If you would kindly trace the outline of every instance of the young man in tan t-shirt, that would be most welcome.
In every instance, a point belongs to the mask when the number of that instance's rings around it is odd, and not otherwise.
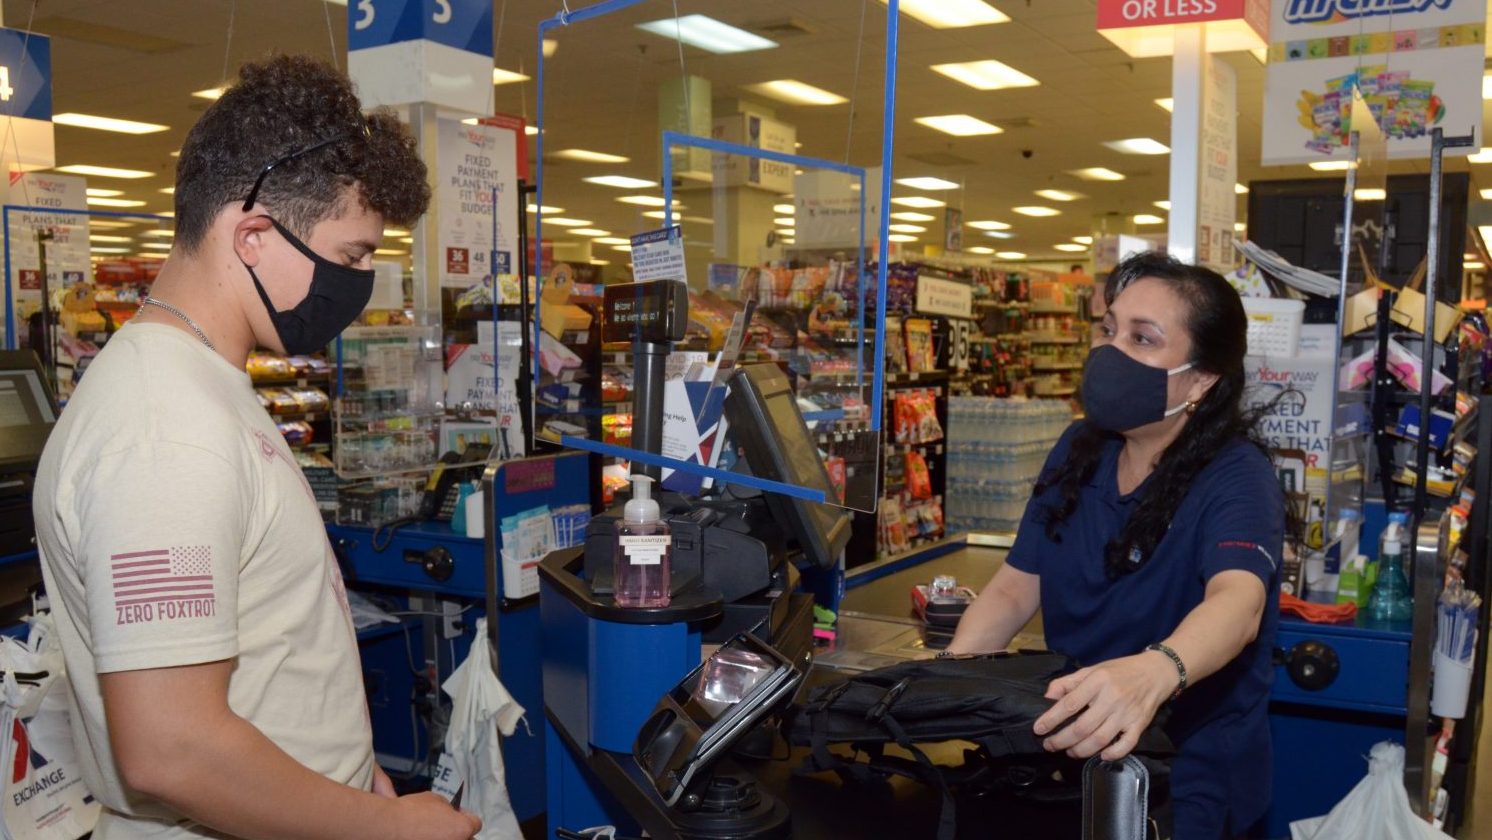
[[[117,332],[89,370],[50,438],[40,466],[34,504],[41,559],[73,690],[73,727],[86,782],[106,808],[94,836],[102,840],[210,837],[462,840],[476,834],[480,822],[430,793],[398,798],[375,762],[354,627],[314,497],[244,372],[246,356],[256,345],[291,354],[320,350],[359,314],[372,292],[371,260],[386,222],[409,225],[425,212],[430,193],[411,137],[389,111],[364,115],[346,77],[317,60],[279,57],[241,68],[240,81],[208,109],[184,142],[177,169],[175,245],[136,318]]]

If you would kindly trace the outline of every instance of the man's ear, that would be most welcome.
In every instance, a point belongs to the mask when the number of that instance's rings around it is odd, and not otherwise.
[[[261,214],[242,214],[232,226],[232,246],[239,259],[251,268],[258,265],[260,258],[260,250],[264,247],[266,234],[274,228],[268,216]],[[238,210],[234,207],[232,212]]]

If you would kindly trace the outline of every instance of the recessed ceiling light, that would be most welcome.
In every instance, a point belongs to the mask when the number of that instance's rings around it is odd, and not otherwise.
[[[680,17],[670,17],[639,24],[637,28],[670,39],[675,39],[685,44],[716,54],[727,54],[773,48],[779,46],[776,42],[702,14],[691,14]]]
[[[626,252],[630,253],[632,249],[630,244],[621,244],[612,246],[613,250],[621,252]]]
[[[1160,200],[1158,201],[1152,202],[1153,206],[1168,212],[1171,210],[1171,202],[1168,200]]]
[[[1486,188],[1479,190],[1480,197],[1484,200],[1492,200],[1492,188]]]
[[[983,234],[988,237],[1003,240],[1011,239],[1015,237],[1014,233],[1007,231],[987,231]]]
[[[900,221],[909,222],[930,222],[935,220],[935,216],[928,214],[910,211],[903,211],[891,213],[890,218]]]
[[[92,234],[88,237],[90,242],[110,243],[125,243],[133,241],[131,237],[115,235],[110,235]]]
[[[1010,229],[1011,225],[1005,222],[990,220],[978,220],[974,221],[966,221],[965,225],[976,230],[989,231],[998,231]]]
[[[158,228],[144,231],[140,235],[148,237],[174,237],[174,230],[166,228]],[[97,222],[91,222],[92,225],[97,225]]]
[[[90,248],[90,252],[96,254],[125,254],[130,252],[130,249],[122,247],[114,247],[96,247]]]
[[[714,223],[714,219],[705,217],[691,216],[684,216],[681,221],[700,224],[713,225]]]
[[[535,214],[542,210],[543,215],[557,214],[565,212],[563,208],[545,205],[541,207],[534,204],[528,204],[525,211],[530,214]]]
[[[667,219],[668,215],[662,210],[655,210],[653,211],[646,211],[641,214],[644,217],[652,219],[661,220]]]
[[[588,227],[594,223],[588,220],[559,217],[546,219],[545,223],[563,227]]]
[[[1133,217],[1134,224],[1139,225],[1152,225],[1161,224],[1165,222],[1164,218],[1151,214],[1138,214]]]
[[[576,148],[571,148],[554,152],[552,157],[569,160],[593,163],[628,163],[629,157]]]
[[[1024,215],[1034,217],[1052,217],[1060,214],[1060,211],[1053,208],[1038,205],[1036,206],[1023,206],[1012,208],[1014,212]]]
[[[1154,103],[1169,113],[1174,111],[1174,99],[1170,97],[1165,98],[1159,98],[1154,100]]]
[[[1121,181],[1125,179],[1125,175],[1103,167],[1091,167],[1089,168],[1069,171],[1073,175],[1083,180],[1098,181]]]
[[[103,197],[86,197],[86,203],[89,205],[105,207],[126,208],[130,208],[141,207],[145,205],[146,201]]]
[[[660,197],[641,195],[625,196],[615,199],[619,202],[626,204],[649,207],[664,207],[665,201]],[[676,209],[683,209],[684,205],[677,199],[673,199],[673,207]]]
[[[644,189],[658,186],[657,182],[649,180],[615,175],[589,177],[582,179],[586,182],[604,186],[625,189]]]
[[[900,11],[935,29],[959,28],[1008,22],[1009,17],[982,0],[901,0],[899,5]]]
[[[382,256],[407,256],[409,252],[407,250],[399,249],[387,249],[381,248],[374,251],[375,255]]]
[[[892,234],[888,236],[888,241],[900,243],[907,243],[917,241],[917,237],[904,234]]]
[[[166,242],[145,242],[147,243],[142,243],[140,247],[149,249],[168,250],[172,248],[174,244]]]
[[[1026,258],[1026,253],[1015,251],[1000,251],[995,254],[998,258],[1010,260],[1017,260]]]
[[[191,92],[191,96],[208,100],[218,100],[226,91],[226,87],[215,87]]]
[[[748,85],[744,88],[765,96],[792,104],[822,106],[837,105],[849,101],[844,97],[799,81],[790,79],[783,79]]]
[[[385,227],[383,230],[383,236],[385,237],[394,238],[408,236],[410,235],[410,231],[401,228],[393,227]]]
[[[795,218],[783,216],[785,217],[778,217],[774,218],[774,224],[781,227],[793,227],[795,224]]]
[[[160,188],[157,192],[168,195],[174,195],[175,190],[174,186],[172,187],[168,187]]]
[[[170,126],[70,112],[54,114],[52,118],[53,123],[69,126],[136,135],[156,133],[167,130]]]
[[[171,152],[169,156],[175,158],[180,158],[180,148]]]
[[[1083,252],[1087,250],[1087,247],[1076,243],[1061,243],[1054,246],[1056,250],[1071,253]]]
[[[413,237],[401,237],[396,240],[403,244],[409,245],[413,245],[414,241]]]
[[[544,58],[550,58],[558,51],[559,43],[556,39],[542,39],[542,54]]]
[[[81,164],[75,164],[57,167],[55,171],[79,175],[125,179],[138,179],[152,177],[155,173],[146,171]]]
[[[611,263],[607,260],[593,258],[588,262],[592,265],[601,266],[609,265]]]
[[[972,246],[965,249],[967,252],[979,255],[989,255],[995,253],[995,249],[984,246]]]
[[[1316,161],[1309,164],[1310,168],[1317,171],[1345,171],[1352,168],[1352,162],[1345,160],[1329,160],[1327,161]]]
[[[626,245],[631,243],[629,239],[617,237],[602,237],[595,240],[596,243],[606,245]]]
[[[1467,156],[1466,160],[1470,163],[1479,164],[1492,163],[1492,147],[1483,147],[1478,151]]]
[[[1043,189],[1035,192],[1035,195],[1051,200],[1061,202],[1071,202],[1084,197],[1083,195],[1074,192],[1052,189]]]
[[[978,90],[992,90],[1009,88],[1037,86],[1039,82],[1032,77],[996,60],[976,61],[933,65],[930,69]]]
[[[1103,145],[1111,149],[1125,154],[1144,155],[1162,155],[1170,153],[1169,147],[1151,138],[1138,137],[1104,142]]]
[[[1358,188],[1354,190],[1354,199],[1358,201],[1383,201],[1386,197],[1386,190],[1379,188]]]
[[[1073,242],[1084,245],[1092,245],[1093,241],[1093,236],[1076,236],[1072,238]]]
[[[90,229],[94,228],[105,229],[121,229],[135,227],[140,222],[124,220],[95,218],[90,218],[89,223]]]
[[[921,196],[906,196],[902,197],[891,198],[891,203],[896,205],[924,209],[947,206],[945,202],[939,200]]]
[[[794,237],[796,234],[796,230],[791,228],[779,228],[776,232],[779,237]]]
[[[794,215],[796,211],[795,204],[777,204],[773,206],[773,212],[782,215]]]
[[[1242,233],[1246,231],[1246,223],[1240,221],[1234,223],[1234,231],[1237,233]]]
[[[1249,187],[1241,183],[1236,183],[1234,188],[1235,194],[1242,195],[1249,193]]]
[[[914,177],[897,179],[896,183],[919,190],[934,191],[957,189],[961,185],[957,183],[934,177]]]
[[[918,117],[914,122],[953,136],[974,136],[993,135],[1003,133],[1003,129],[998,126],[965,114]]]
[[[526,125],[524,130],[526,136],[535,136],[539,134],[539,128],[534,125]]]
[[[526,81],[531,78],[524,74],[493,67],[493,85],[499,85]]]
[[[610,237],[611,231],[593,228],[572,228],[569,232],[572,234],[589,237]]]
[[[888,230],[899,233],[925,233],[927,229],[925,227],[911,224],[893,224],[888,226]]]
[[[86,196],[93,197],[118,197],[124,194],[122,190],[95,188],[86,188],[85,192]]]
[[[1480,261],[1467,261],[1463,263],[1463,270],[1477,271],[1483,270],[1486,266]]]

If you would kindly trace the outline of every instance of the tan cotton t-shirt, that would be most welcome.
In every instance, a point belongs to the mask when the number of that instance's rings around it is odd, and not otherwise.
[[[337,782],[369,790],[374,762],[358,649],[341,579],[310,487],[254,392],[249,378],[191,335],[168,325],[134,322],[119,330],[91,365],[49,439],[39,468],[33,505],[42,566],[74,694],[73,728],[86,783],[106,809],[94,838],[113,840],[217,836],[123,785],[111,752],[97,674],[236,660],[229,686],[229,706],[298,761]]]

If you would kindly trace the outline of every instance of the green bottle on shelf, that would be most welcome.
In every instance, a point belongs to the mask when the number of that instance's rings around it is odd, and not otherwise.
[[[1381,538],[1378,564],[1378,572],[1366,610],[1366,619],[1375,624],[1408,623],[1412,618],[1412,603],[1411,592],[1404,569],[1404,548],[1408,519],[1407,513],[1396,512],[1390,514],[1388,523]]]

